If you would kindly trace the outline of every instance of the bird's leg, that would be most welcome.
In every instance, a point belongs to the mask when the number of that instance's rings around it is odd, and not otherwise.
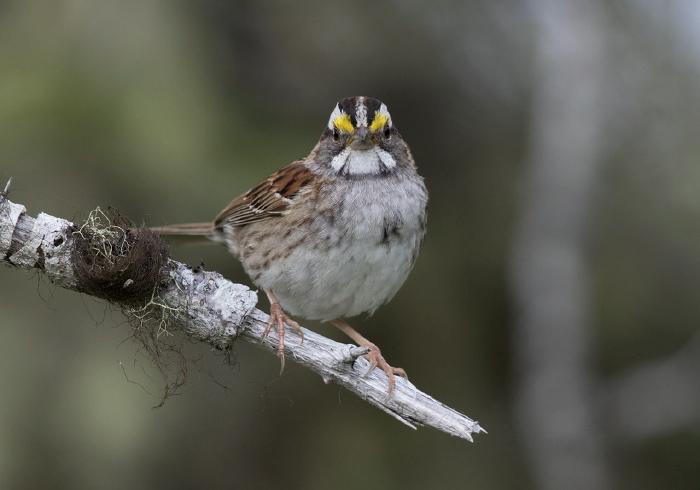
[[[301,337],[302,343],[304,339],[300,325],[289,317],[284,311],[282,307],[273,294],[272,290],[264,289],[270,302],[270,313],[268,323],[262,337],[262,341],[266,338],[272,328],[276,325],[278,336],[278,346],[277,355],[281,362],[281,367],[280,374],[282,374],[285,366],[284,347],[285,323],[296,331]]]
[[[374,344],[360,334],[341,318],[337,318],[330,322],[341,330],[360,346],[369,347],[372,351],[364,356],[370,363],[370,367],[365,376],[367,376],[375,367],[379,367],[387,374],[389,381],[389,388],[386,400],[388,400],[394,390],[395,384],[395,379],[394,375],[398,375],[407,378],[406,372],[401,368],[396,368],[389,365],[383,357],[379,348]]]

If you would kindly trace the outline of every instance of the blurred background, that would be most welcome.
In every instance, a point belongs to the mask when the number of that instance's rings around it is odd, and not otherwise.
[[[428,237],[414,271],[396,298],[370,318],[356,317],[350,323],[379,346],[390,363],[405,368],[417,387],[478,421],[490,432],[469,443],[426,428],[412,431],[348,393],[291,362],[280,377],[277,357],[238,342],[233,365],[201,346],[190,345],[191,375],[183,392],[155,411],[163,381],[130,338],[131,328],[118,311],[88,297],[55,288],[42,276],[3,267],[0,274],[0,488],[108,489],[271,488],[697,489],[700,481],[700,152],[700,4],[694,1],[602,0],[319,2],[209,0],[164,2],[0,1],[0,185],[13,176],[10,199],[38,212],[78,221],[94,208],[112,206],[138,223],[145,217],[151,225],[212,219],[230,200],[279,168],[307,154],[317,140],[337,99],[364,94],[384,100],[413,153],[430,192]],[[250,285],[241,268],[221,246],[172,248],[174,258]],[[343,342],[343,336],[329,325],[305,321],[304,326]]]

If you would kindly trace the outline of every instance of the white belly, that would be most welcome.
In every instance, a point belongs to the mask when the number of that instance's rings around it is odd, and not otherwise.
[[[399,189],[389,180],[363,182],[361,186],[356,182],[341,194],[345,196],[344,202],[336,202],[326,210],[333,213],[332,225],[320,218],[295,231],[299,237],[308,236],[303,246],[294,247],[284,259],[277,261],[257,277],[256,284],[267,289],[271,289],[282,306],[289,314],[311,319],[326,320],[357,315],[364,312],[372,313],[382,304],[391,299],[405,281],[416,259],[424,234],[426,195],[421,180],[414,185]],[[321,218],[324,210],[317,207],[315,211]]]
[[[391,299],[404,282],[413,264],[414,250],[419,244],[415,239],[413,244],[405,243],[378,246],[354,241],[320,254],[309,254],[302,251],[292,254],[289,259],[303,266],[294,268],[294,273],[277,276],[272,288],[281,304],[289,313],[311,319],[330,320],[339,317],[350,317],[365,312],[371,313],[382,304]]]

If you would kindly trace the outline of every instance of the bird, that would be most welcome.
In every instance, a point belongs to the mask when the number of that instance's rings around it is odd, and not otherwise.
[[[231,254],[238,259],[254,284],[265,291],[270,303],[270,316],[263,338],[275,327],[278,337],[278,356],[284,371],[285,324],[303,338],[301,326],[288,315],[332,323],[359,345],[371,349],[365,356],[371,364],[365,376],[378,366],[388,377],[388,399],[395,388],[395,375],[406,377],[404,369],[389,366],[378,347],[350,326],[345,319],[364,313],[370,314],[393,297],[405,281],[416,261],[426,232],[428,192],[408,146],[394,125],[387,106],[378,99],[359,96],[344,98],[335,105],[319,140],[308,155],[284,167],[232,201],[210,222],[161,226],[154,230],[163,235],[201,235],[226,246]]]

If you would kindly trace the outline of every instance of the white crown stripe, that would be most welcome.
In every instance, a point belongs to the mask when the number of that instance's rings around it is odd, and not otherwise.
[[[367,108],[364,102],[364,96],[358,99],[355,110],[356,113],[357,127],[368,127],[367,114]]]
[[[358,97],[355,107],[355,119],[356,123],[355,127],[368,127],[369,125],[368,110],[365,97]],[[341,107],[339,102],[334,108],[329,119],[328,126],[329,129],[334,130],[335,126],[334,122],[338,117],[342,117],[348,115]],[[380,114],[387,117],[387,127],[393,127],[391,116],[385,103],[381,103],[378,112]]]

